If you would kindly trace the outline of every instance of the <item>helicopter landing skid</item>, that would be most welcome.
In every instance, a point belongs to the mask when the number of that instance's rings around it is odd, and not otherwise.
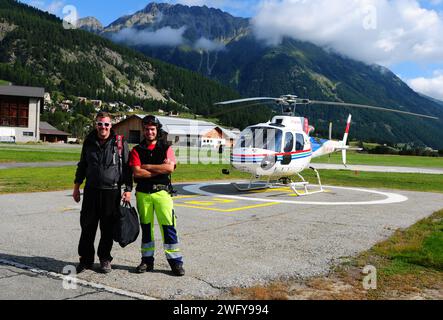
[[[269,177],[266,181],[260,180],[259,181],[260,176],[252,175],[248,186],[246,187],[242,187],[238,184],[236,183],[232,183],[233,186],[239,191],[243,192],[248,191],[259,190],[268,189],[273,187],[273,184],[269,182],[271,177]]]
[[[321,182],[320,176],[318,171],[314,168],[310,167],[316,174],[319,186],[319,190],[311,191],[308,189],[309,183],[297,172],[297,176],[302,180],[298,182],[294,182],[289,178],[282,178],[278,181],[284,181],[283,183],[279,182],[271,182],[271,176],[265,181],[259,180],[259,176],[252,175],[249,183],[247,187],[242,187],[236,183],[231,184],[239,191],[243,192],[248,191],[268,189],[284,187],[288,187],[298,196],[303,196],[315,194],[319,193],[324,192]],[[304,193],[300,193],[299,189],[303,189]]]
[[[319,190],[311,191],[308,190],[309,181],[308,183],[298,172],[297,175],[302,181],[300,182],[294,182],[290,181],[288,184],[291,190],[298,196],[303,196],[315,194],[324,192],[323,186],[322,186],[320,177],[319,173],[315,168],[311,167],[310,167],[316,174],[318,182],[319,188]],[[304,193],[300,193],[297,189],[301,189],[299,188],[304,188]]]

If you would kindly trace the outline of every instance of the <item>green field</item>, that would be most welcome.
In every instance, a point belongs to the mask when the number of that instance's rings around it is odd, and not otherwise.
[[[351,186],[373,188],[380,188],[443,193],[443,175],[413,174],[362,172],[356,173],[351,171],[337,170],[323,170],[320,172],[323,185]],[[72,188],[75,171],[75,166],[67,167],[45,168],[17,168],[0,170],[0,193],[51,191],[68,189]],[[229,167],[225,165],[179,165],[176,171],[173,175],[173,181],[177,182],[237,179],[250,179],[248,174],[233,171],[229,176],[221,174],[221,170]],[[312,171],[307,171],[303,173],[307,180],[315,184],[317,181]]]
[[[66,145],[62,146],[58,145],[40,144],[31,145],[25,144],[20,145],[8,144],[0,144],[0,163],[15,162],[40,162],[63,161],[78,161],[80,157],[81,145]],[[443,157],[437,158],[433,157],[404,156],[392,155],[381,155],[367,154],[352,152],[348,152],[348,159],[347,163],[351,165],[369,165],[392,166],[414,167],[433,168],[443,168]],[[342,164],[341,153],[333,153],[330,158],[327,156],[313,159],[312,163],[321,163]],[[190,152],[190,157],[197,157],[199,153],[203,156],[207,151],[199,151],[194,148]],[[225,159],[229,160],[229,150],[225,150],[224,155]],[[213,149],[211,154],[218,154]]]
[[[77,145],[71,146],[72,145],[61,147],[62,146],[42,145],[29,145],[25,144],[21,145],[5,144],[0,144],[0,163],[27,162],[42,162],[65,161],[78,161],[80,157],[81,147]]]

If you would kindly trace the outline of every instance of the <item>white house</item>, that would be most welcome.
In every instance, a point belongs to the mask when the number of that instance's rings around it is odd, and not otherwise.
[[[0,86],[0,142],[24,142],[39,141],[40,110],[43,106],[44,96],[44,88],[19,86]]]

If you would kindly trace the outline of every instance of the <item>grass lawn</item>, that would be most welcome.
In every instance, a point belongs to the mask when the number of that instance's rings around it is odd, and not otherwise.
[[[364,172],[354,173],[356,172],[333,170],[324,170],[320,172],[323,185],[327,185],[350,186],[395,189],[432,192],[439,192],[443,193],[443,175],[410,174],[390,173]],[[0,170],[0,193],[51,191],[68,189],[72,188],[76,166],[70,166],[68,167],[44,168],[17,168]],[[225,165],[179,165],[176,171],[173,175],[173,182],[198,181],[236,179],[249,179],[249,175],[234,171],[229,176],[221,174],[221,170],[229,167]],[[312,171],[304,171],[305,178],[312,183],[316,183],[317,180]]]
[[[0,163],[11,162],[39,162],[62,161],[78,161],[80,157],[81,145],[61,145],[38,144],[0,144]],[[391,155],[384,155],[364,154],[353,152],[348,152],[348,164],[353,165],[377,165],[410,167],[443,168],[443,157],[436,158],[432,157],[403,156]],[[312,163],[323,163],[342,164],[341,153],[333,153],[329,159],[328,156],[313,159]],[[192,148],[188,155],[192,158],[208,155],[208,149],[199,150]],[[176,158],[187,159],[187,150],[176,151]],[[229,149],[224,150],[224,158],[229,162]],[[217,150],[211,149],[212,156],[218,157]]]
[[[22,145],[0,144],[0,163],[25,162],[41,162],[64,161],[78,161],[80,157],[81,146],[68,146],[64,147],[47,145]]]

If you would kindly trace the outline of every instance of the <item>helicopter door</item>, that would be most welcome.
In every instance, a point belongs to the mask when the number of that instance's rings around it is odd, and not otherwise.
[[[291,132],[287,132],[285,135],[285,141],[283,153],[289,153],[293,151],[294,147],[294,137],[292,133]],[[292,155],[291,154],[283,155],[282,165],[288,165],[291,163],[292,159]]]

